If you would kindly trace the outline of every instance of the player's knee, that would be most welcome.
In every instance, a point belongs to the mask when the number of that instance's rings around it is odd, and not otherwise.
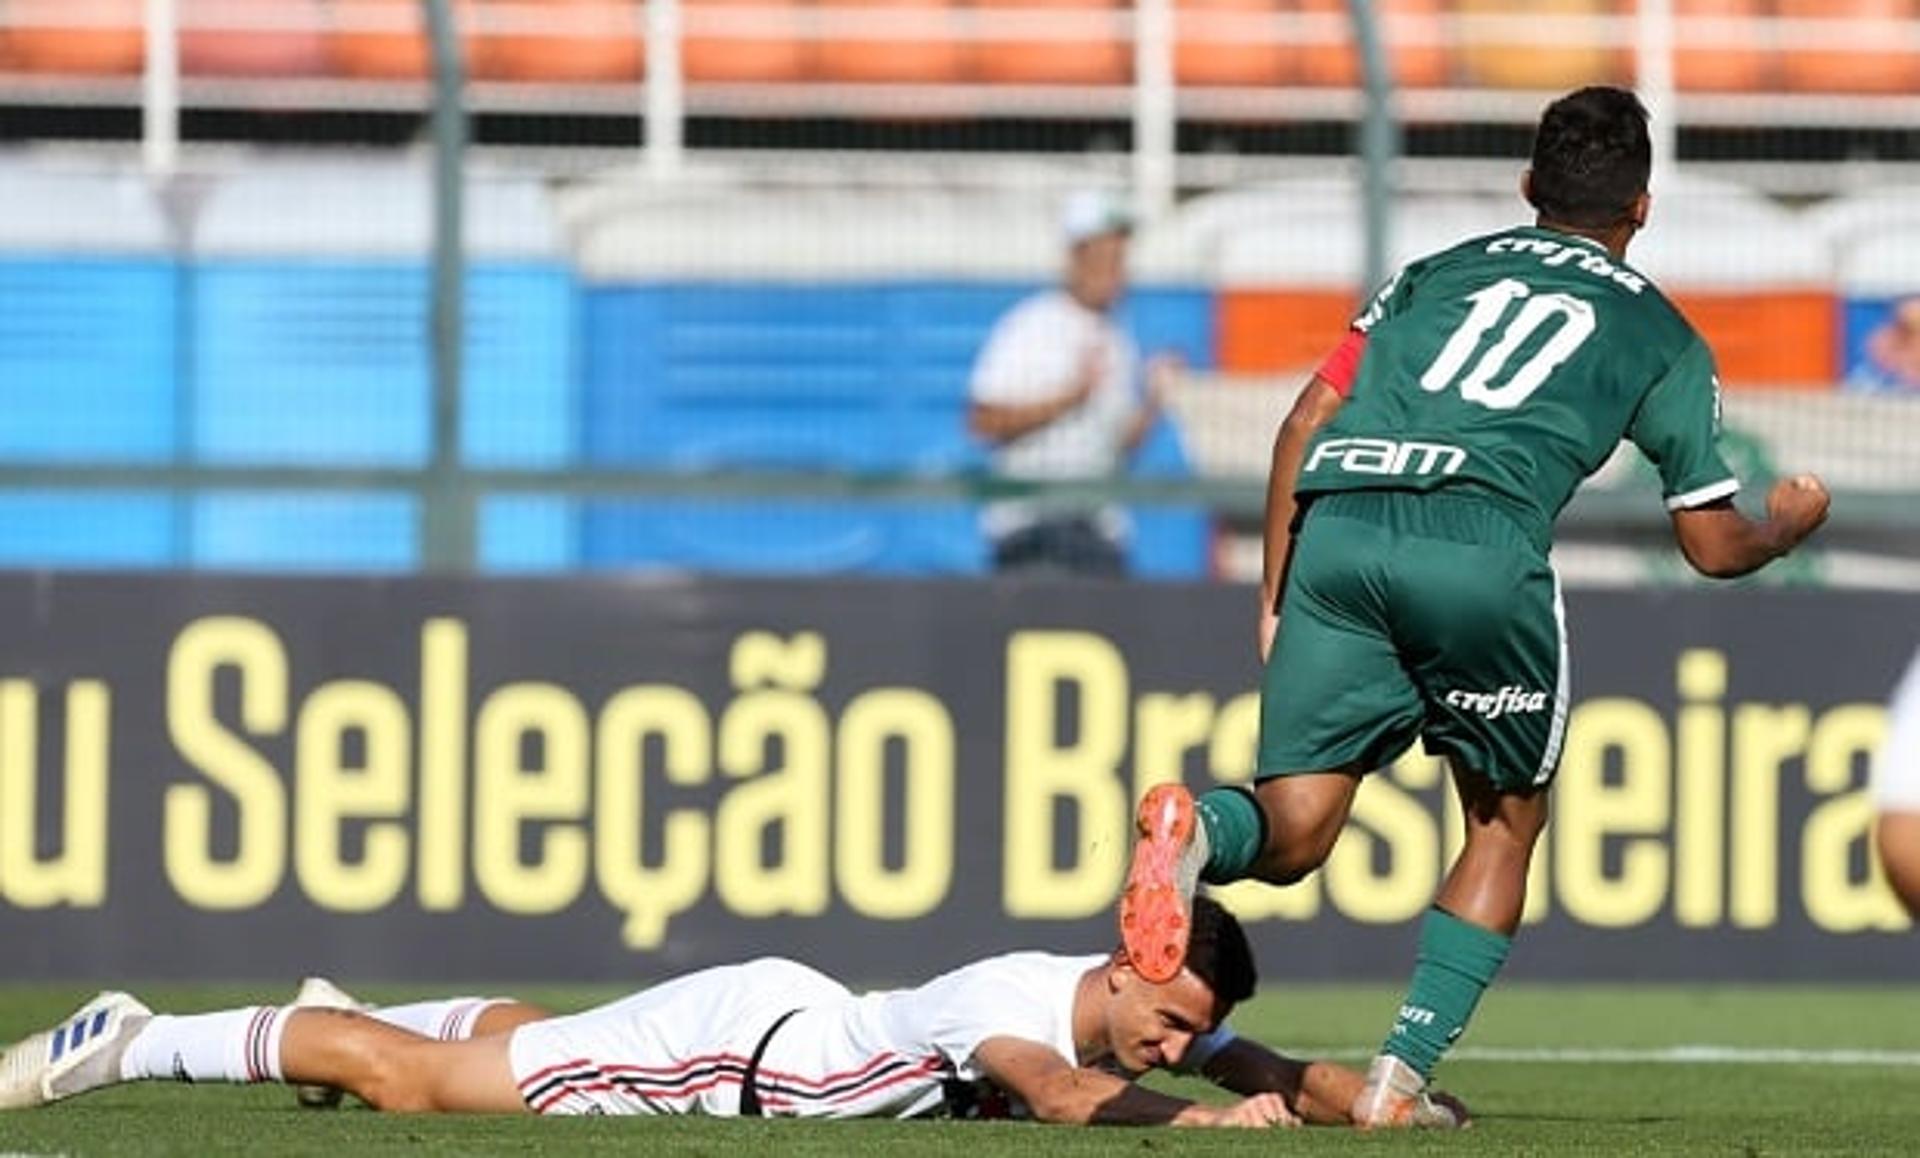
[[[438,1110],[431,1059],[413,1056],[416,1051],[408,1048],[383,1048],[369,1051],[362,1067],[362,1078],[351,1091],[376,1110],[397,1113],[423,1113]]]
[[[1279,886],[1291,885],[1305,878],[1319,868],[1330,854],[1331,842],[1303,840],[1283,843],[1270,843],[1256,866],[1259,878],[1267,883]]]

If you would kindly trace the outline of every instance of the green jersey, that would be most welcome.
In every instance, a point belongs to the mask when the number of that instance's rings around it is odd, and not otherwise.
[[[1625,436],[1658,467],[1669,510],[1701,505],[1733,494],[1739,483],[1718,454],[1719,388],[1710,352],[1685,319],[1643,275],[1613,260],[1598,242],[1545,228],[1521,227],[1471,240],[1408,265],[1380,291],[1353,324],[1365,337],[1365,349],[1347,401],[1308,446],[1296,487],[1302,495],[1345,490],[1473,488],[1517,514],[1544,545],[1554,520],[1582,480],[1602,466]]]

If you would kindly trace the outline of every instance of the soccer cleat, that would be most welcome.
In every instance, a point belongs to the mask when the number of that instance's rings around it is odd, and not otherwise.
[[[1163,983],[1174,978],[1184,966],[1190,930],[1192,901],[1207,854],[1205,833],[1198,822],[1192,795],[1180,784],[1162,784],[1148,791],[1139,805],[1136,822],[1139,834],[1120,904],[1120,934],[1133,968],[1149,982]]]
[[[326,978],[308,976],[301,984],[292,1004],[294,1008],[312,1008],[341,1009],[364,1013],[369,1008]],[[299,1106],[310,1109],[334,1109],[341,1104],[343,1092],[335,1087],[307,1084],[296,1084],[293,1089]]]
[[[122,1081],[119,1066],[129,1041],[153,1018],[151,1009],[124,992],[108,991],[98,994],[60,1024],[19,1041],[0,1054],[0,1110],[25,1108],[52,1103]]]
[[[1363,1129],[1394,1128],[1457,1129],[1468,1125],[1470,1121],[1465,1105],[1452,1095],[1427,1089],[1425,1080],[1405,1060],[1383,1053],[1374,1059],[1361,1092],[1356,1097],[1351,1113],[1355,1125]]]

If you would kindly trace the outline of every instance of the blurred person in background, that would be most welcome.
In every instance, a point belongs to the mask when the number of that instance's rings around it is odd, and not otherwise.
[[[1859,358],[1847,376],[1847,388],[1862,391],[1920,391],[1920,296],[1911,296],[1894,303],[1885,319],[1869,332],[1862,344]]]
[[[1911,914],[1920,919],[1920,651],[1916,655],[1890,700],[1887,738],[1877,760],[1875,770],[1875,801],[1878,814],[1875,836],[1879,856],[1890,886]]]
[[[1650,213],[1651,147],[1644,105],[1626,90],[1593,86],[1555,100],[1542,116],[1521,190],[1535,223],[1472,239],[1408,265],[1377,294],[1303,391],[1274,438],[1255,640],[1264,663],[1255,787],[1217,787],[1196,801],[1177,783],[1154,788],[1140,802],[1138,840],[1119,912],[1129,956],[1149,979],[1178,968],[1189,902],[1198,881],[1296,883],[1323,864],[1344,828],[1362,778],[1422,739],[1428,752],[1447,757],[1466,821],[1464,845],[1421,924],[1413,978],[1354,1110],[1362,1126],[1407,1124],[1437,1063],[1459,1037],[1505,961],[1523,910],[1530,860],[1546,819],[1569,711],[1568,656],[1561,589],[1549,559],[1555,519],[1577,487],[1628,438],[1657,466],[1676,544],[1692,568],[1712,578],[1743,576],[1792,551],[1826,519],[1828,492],[1811,474],[1784,478],[1768,492],[1765,518],[1749,519],[1731,501],[1740,484],[1718,450],[1720,398],[1712,353],[1686,320],[1624,254]]]
[[[799,962],[772,957],[690,973],[611,1003],[565,1017],[507,998],[453,998],[372,1010],[320,979],[309,979],[293,1006],[253,1006],[185,1016],[159,1015],[124,992],[103,993],[52,1027],[0,1053],[0,1110],[44,1105],[129,1081],[285,1082],[320,1090],[346,1090],[379,1110],[410,1112],[845,1118],[1028,1117],[1054,1123],[1239,1127],[1348,1122],[1362,1075],[1334,1064],[1292,1060],[1236,1035],[1224,1019],[1256,989],[1255,961],[1241,925],[1226,909],[1200,898],[1185,968],[1164,982],[1146,982],[1119,951],[1098,955],[1005,954],[962,966],[919,987],[859,994]],[[1141,1087],[1133,1079],[1156,1068],[1193,1073],[1240,1098],[1207,1105]],[[1441,1093],[1422,1104],[1420,1125],[1450,1129],[1467,1123],[1465,1106]]]
[[[996,322],[976,359],[970,379],[969,430],[992,445],[992,468],[998,477],[1025,482],[1089,482],[1120,474],[1151,428],[1179,363],[1173,356],[1156,356],[1143,367],[1137,342],[1116,322],[1113,310],[1125,291],[1127,251],[1133,222],[1123,203],[1110,194],[1084,190],[1065,201],[1061,225],[1067,260],[1061,285],[1026,297]],[[989,503],[983,517],[997,572],[1044,570],[1110,577],[1125,575],[1130,527],[1125,511],[1112,503],[1044,494]]]

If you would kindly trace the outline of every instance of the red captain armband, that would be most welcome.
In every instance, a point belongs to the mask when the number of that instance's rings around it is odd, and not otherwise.
[[[1325,359],[1316,372],[1317,376],[1328,382],[1343,399],[1349,397],[1358,371],[1367,340],[1366,334],[1357,330],[1350,330],[1337,348]]]

